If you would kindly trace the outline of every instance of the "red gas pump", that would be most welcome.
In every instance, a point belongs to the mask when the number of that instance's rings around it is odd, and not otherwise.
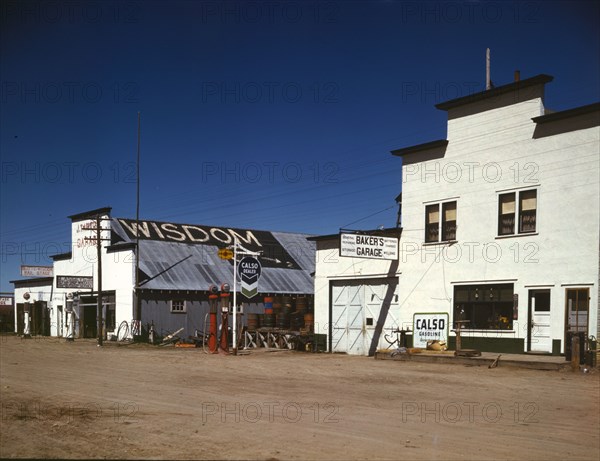
[[[218,332],[217,317],[219,293],[219,288],[215,285],[211,285],[209,289],[209,317],[210,325],[209,329],[208,348],[210,353],[218,353]]]
[[[230,291],[230,287],[228,283],[223,283],[221,287],[221,316],[222,320],[220,342],[220,346],[221,350],[228,353],[229,352],[228,343],[228,323]]]

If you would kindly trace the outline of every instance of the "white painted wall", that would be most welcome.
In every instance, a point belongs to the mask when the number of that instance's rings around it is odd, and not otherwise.
[[[459,117],[452,111],[448,126],[448,145],[443,158],[423,161],[420,152],[403,158],[402,193],[402,235],[400,240],[399,285],[399,304],[395,313],[401,325],[411,325],[414,312],[447,312],[453,324],[453,288],[456,284],[513,283],[515,293],[519,295],[518,317],[512,330],[485,330],[466,332],[466,336],[523,338],[527,342],[528,289],[545,288],[551,289],[551,337],[561,340],[561,352],[564,352],[565,310],[566,287],[590,288],[589,334],[598,337],[598,298],[600,239],[600,129],[596,127],[533,139],[536,124],[531,119],[544,114],[543,87],[530,89],[530,99],[491,109],[477,113]],[[355,279],[387,274],[391,262],[339,257],[337,239],[317,241],[315,287],[315,328],[318,333],[328,334],[330,280]],[[498,238],[498,195],[502,192],[537,188],[537,233]],[[425,244],[425,205],[447,200],[457,200],[457,244]]]
[[[104,252],[103,259],[103,290],[115,290],[115,298],[116,306],[115,333],[122,321],[127,321],[130,326],[130,335],[131,333],[131,322],[134,317],[134,303],[135,267],[135,255],[132,249],[109,253]]]
[[[519,319],[512,332],[480,332],[473,335],[526,337],[528,286],[542,286],[551,288],[551,327],[553,339],[563,339],[565,320],[565,285],[574,285],[590,288],[590,318],[597,319],[598,275],[600,190],[598,153],[600,148],[598,127],[570,132],[538,139],[531,139],[536,125],[530,118],[544,114],[540,97],[531,100],[449,121],[449,144],[444,158],[413,164],[409,155],[403,165],[403,232],[400,247],[403,273],[400,279],[400,291],[405,297],[401,304],[401,310],[446,310],[452,314],[453,284],[462,282],[513,281],[519,300]],[[498,238],[497,234],[498,192],[534,187],[538,190],[537,231],[534,235]],[[425,204],[455,198],[457,202],[457,243],[451,246],[444,244],[424,244]],[[596,322],[591,320],[589,334],[598,335]]]
[[[72,253],[71,258],[53,261],[54,279],[53,286],[43,287],[39,289],[31,288],[19,288],[15,289],[16,302],[23,302],[22,295],[26,292],[30,292],[33,300],[47,301],[50,312],[52,336],[65,336],[67,329],[66,307],[67,295],[78,291],[83,294],[92,290],[79,290],[75,288],[57,288],[56,276],[93,276],[94,291],[98,289],[97,270],[97,250],[93,242],[86,241],[84,237],[95,237],[95,232],[86,228],[95,228],[95,220],[85,219],[71,223],[72,235]],[[134,316],[133,305],[133,297],[135,258],[133,250],[129,249],[117,252],[107,253],[106,247],[111,243],[107,240],[102,242],[102,265],[103,291],[115,291],[116,297],[116,310],[115,331],[123,320],[130,323]],[[110,239],[110,231],[102,231],[102,238]],[[103,227],[110,228],[110,221],[103,221]],[[62,314],[59,314],[58,306],[62,306]]]
[[[332,281],[338,282],[362,280],[372,280],[397,275],[398,271],[394,270],[395,266],[392,261],[347,257],[339,256],[339,240],[337,236],[328,241],[321,240],[317,241],[314,303],[315,307],[314,313],[315,317],[315,333],[329,335],[329,325],[330,285]],[[401,315],[394,302],[390,310],[390,316],[395,319]]]

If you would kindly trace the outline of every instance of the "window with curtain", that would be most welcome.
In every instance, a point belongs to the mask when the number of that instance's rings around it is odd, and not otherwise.
[[[531,233],[536,232],[537,194],[537,189],[507,193],[499,195],[498,218],[498,235],[501,236]],[[518,227],[515,225],[518,221]]]
[[[457,201],[452,201],[427,205],[425,212],[425,243],[452,241],[456,240],[457,216]]]
[[[519,226],[519,232],[523,233],[536,232],[536,219],[537,197],[537,190],[528,190],[520,193],[520,203]]]
[[[437,242],[439,239],[439,203],[434,205],[428,205],[426,208],[425,242]]]

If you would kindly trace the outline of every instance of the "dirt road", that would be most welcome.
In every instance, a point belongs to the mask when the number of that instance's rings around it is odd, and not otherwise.
[[[93,341],[66,342],[52,338],[23,340],[5,336],[0,338],[0,379],[2,407],[0,457],[36,457],[238,459],[394,459],[459,459],[598,460],[600,456],[600,373],[581,374],[500,368],[380,361],[371,358],[320,354],[256,351],[247,356],[208,356],[199,349],[160,348],[141,345],[97,347]]]

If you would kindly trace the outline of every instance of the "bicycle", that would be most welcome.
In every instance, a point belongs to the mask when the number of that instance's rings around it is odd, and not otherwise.
[[[396,334],[396,339],[390,340],[389,336],[384,333],[384,338],[389,344],[388,350],[392,348],[396,345],[396,350],[391,353],[392,357],[400,353],[406,353],[407,349],[406,340],[406,334],[412,330],[406,329],[401,329],[397,328],[391,330],[391,334]]]

